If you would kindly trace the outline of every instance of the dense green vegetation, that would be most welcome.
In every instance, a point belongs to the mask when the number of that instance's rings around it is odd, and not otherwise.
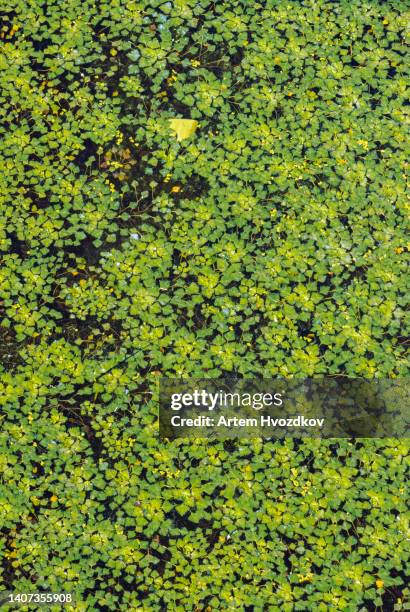
[[[172,2],[125,0],[1,0],[0,61],[0,218],[0,405],[0,591],[73,591],[77,610],[408,610],[409,592],[405,585],[410,540],[405,501],[406,440],[188,441],[159,442],[157,426],[157,382],[160,377],[236,375],[258,377],[340,374],[370,378],[409,376],[406,353],[408,280],[405,131],[408,56],[404,38],[410,10],[408,1],[317,1],[179,0]],[[192,119],[190,136],[177,130],[175,119]]]

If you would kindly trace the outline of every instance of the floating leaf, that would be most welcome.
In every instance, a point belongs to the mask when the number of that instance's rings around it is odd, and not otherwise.
[[[175,118],[170,120],[170,127],[176,134],[178,142],[183,140],[194,134],[198,126],[198,122],[197,120]]]

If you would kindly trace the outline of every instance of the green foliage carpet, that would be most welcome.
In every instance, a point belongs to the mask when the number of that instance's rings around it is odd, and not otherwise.
[[[336,375],[368,378],[409,376],[406,348],[409,266],[406,132],[409,56],[405,38],[410,14],[408,1],[177,0],[170,2],[135,0],[1,0],[0,53],[0,558],[0,592],[72,592],[76,599],[73,610],[211,611],[218,610],[409,610],[408,568],[410,539],[406,501],[406,439],[323,440],[159,441],[156,421],[159,377],[276,377]]]

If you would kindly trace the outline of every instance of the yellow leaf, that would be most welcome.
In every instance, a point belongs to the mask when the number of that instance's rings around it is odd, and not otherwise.
[[[383,580],[379,579],[376,580],[376,585],[378,589],[381,589],[384,585],[384,584]]]
[[[176,119],[170,119],[170,126],[172,130],[176,133],[177,139],[179,141],[185,139],[194,134],[198,126],[198,121],[194,120],[174,118]]]
[[[50,498],[50,501],[54,503],[58,501],[58,497],[56,495],[52,495]]]

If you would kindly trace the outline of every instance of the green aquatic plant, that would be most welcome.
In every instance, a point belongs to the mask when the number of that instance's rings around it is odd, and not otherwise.
[[[408,61],[405,39],[408,2],[244,1],[177,0],[173,2],[126,0],[15,1],[3,4],[0,34],[0,376],[0,592],[73,592],[76,610],[407,610],[408,527],[405,498],[407,440],[323,440],[159,441],[157,418],[159,377],[253,377],[342,375],[367,378],[408,376],[408,207],[406,199],[408,150],[405,134]]]

